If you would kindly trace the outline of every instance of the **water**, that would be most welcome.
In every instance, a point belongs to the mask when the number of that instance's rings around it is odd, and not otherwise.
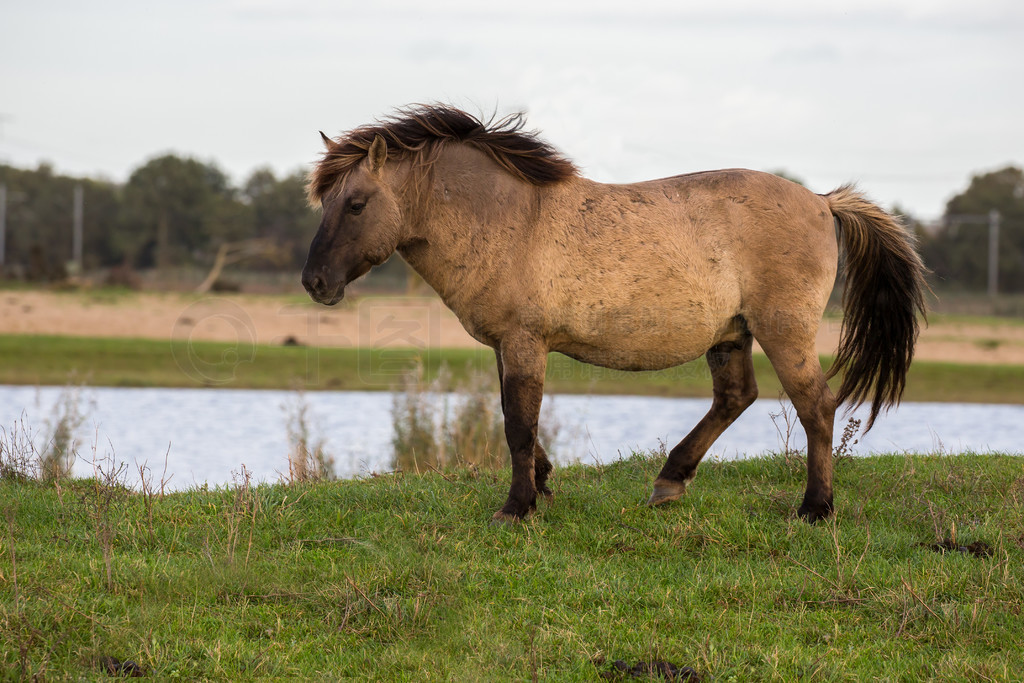
[[[77,432],[80,456],[73,471],[85,477],[93,473],[92,459],[111,456],[126,464],[145,463],[160,477],[166,460],[171,489],[230,483],[243,463],[258,481],[277,481],[287,470],[288,437],[286,425],[299,397],[295,392],[254,390],[85,388],[79,401],[86,418]],[[545,399],[562,429],[553,450],[558,462],[606,463],[642,450],[674,445],[707,411],[711,399],[559,395]],[[990,451],[1020,453],[1024,406],[941,403],[907,403],[879,419],[871,432],[852,447],[853,453]],[[352,477],[391,470],[391,394],[382,392],[321,392],[304,394],[313,436],[324,438],[341,477]],[[780,449],[782,441],[770,414],[783,410],[778,400],[761,399],[748,409],[713,446],[708,457],[731,459]],[[16,420],[35,431],[37,447],[53,417],[54,407],[64,388],[0,386],[0,425],[10,432]],[[796,423],[790,443],[793,448],[806,446],[802,429]],[[838,445],[844,421],[838,417],[835,438]],[[866,418],[863,408],[853,416]]]

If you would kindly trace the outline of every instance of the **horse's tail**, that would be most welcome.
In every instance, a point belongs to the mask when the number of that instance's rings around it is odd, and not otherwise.
[[[871,399],[871,412],[865,431],[871,428],[881,408],[896,405],[901,399],[919,331],[918,315],[925,316],[924,292],[927,287],[924,278],[925,268],[915,248],[916,240],[894,217],[867,199],[851,185],[845,185],[824,196],[838,222],[841,242],[846,254],[846,283],[843,299],[844,314],[838,351],[828,377],[844,372],[837,398],[839,404],[849,401],[856,407]]]

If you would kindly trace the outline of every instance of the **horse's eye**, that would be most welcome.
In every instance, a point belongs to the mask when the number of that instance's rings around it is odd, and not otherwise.
[[[362,212],[365,207],[365,202],[355,202],[350,205],[349,209],[350,213],[354,215],[358,215]]]

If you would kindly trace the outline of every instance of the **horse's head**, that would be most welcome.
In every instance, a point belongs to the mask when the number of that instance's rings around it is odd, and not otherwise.
[[[388,259],[397,248],[402,216],[396,196],[385,176],[384,168],[387,157],[387,146],[383,137],[378,134],[370,146],[366,158],[350,171],[335,189],[322,197],[322,220],[310,247],[306,263],[302,272],[302,283],[312,300],[332,306],[342,299],[346,285]],[[330,151],[335,143],[324,136],[324,141]]]

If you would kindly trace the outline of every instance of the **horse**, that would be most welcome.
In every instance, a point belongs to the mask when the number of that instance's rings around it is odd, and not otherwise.
[[[807,483],[797,515],[812,523],[833,513],[832,448],[836,407],[870,402],[869,430],[881,410],[900,403],[924,311],[925,270],[913,239],[900,222],[848,184],[822,196],[776,175],[741,169],[705,171],[631,184],[604,184],[583,177],[575,164],[526,126],[523,113],[486,121],[453,107],[437,104],[410,106],[332,139],[320,131],[325,150],[308,175],[308,201],[323,212],[302,272],[302,285],[314,301],[331,306],[343,299],[345,287],[396,252],[434,289],[473,338],[495,350],[512,476],[507,501],[492,517],[496,523],[520,521],[536,509],[538,495],[553,499],[548,480],[553,468],[537,435],[548,353],[555,351],[586,363],[627,371],[668,369],[705,355],[714,384],[709,412],[670,452],[653,485],[650,507],[679,499],[693,481],[698,464],[713,442],[757,397],[751,345],[756,340],[774,368],[807,436]],[[845,254],[844,314],[837,353],[827,375],[820,365],[814,341],[838,271],[840,246]],[[826,379],[843,375],[836,395]]]

